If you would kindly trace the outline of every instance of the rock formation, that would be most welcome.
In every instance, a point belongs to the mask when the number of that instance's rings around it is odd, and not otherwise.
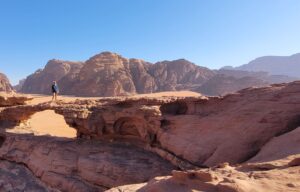
[[[149,93],[161,91],[192,90],[196,87],[198,87],[215,74],[207,68],[200,67],[186,60],[166,61],[153,64],[137,59],[127,59],[117,54],[108,52],[104,52],[92,57],[84,63],[67,62],[56,60],[50,60],[44,70],[39,70],[33,74],[27,77],[20,92],[29,93],[49,94],[50,86],[53,80],[57,80],[61,90],[61,94],[81,96],[110,96],[129,95],[139,93]]]
[[[299,146],[300,138],[300,127],[295,129],[295,130],[274,138],[263,147],[259,153],[252,158],[246,163],[241,165],[231,166],[226,163],[220,164],[211,168],[191,171],[173,171],[171,176],[158,177],[147,183],[143,183],[139,184],[120,186],[107,191],[108,192],[133,192],[137,191],[144,192],[156,191],[159,192],[170,191],[177,192],[194,190],[195,191],[204,191],[219,192],[230,191],[235,192],[266,191],[279,192],[283,191],[298,192],[300,185],[299,175],[300,167],[300,150]]]
[[[278,192],[286,191],[293,192],[298,192],[300,186],[299,173],[300,169],[299,164],[295,166],[286,165],[277,169],[263,170],[259,168],[250,168],[241,166],[233,167],[226,164],[224,164],[208,169],[188,171],[173,171],[171,176],[155,178],[148,183],[120,186],[106,191],[109,192],[153,192],[151,191],[160,192],[165,192],[169,191],[176,192],[189,191],[202,192],[206,191],[213,192],[259,192],[263,191]]]
[[[62,81],[61,86],[62,88],[67,87],[69,86],[69,82],[70,80],[71,82],[74,77],[74,73],[75,74],[79,71],[82,66],[82,62],[71,62],[67,61],[55,60],[53,59],[48,62],[44,69],[37,70],[36,72],[31,75],[27,77],[20,91],[24,93],[30,93],[47,94],[51,93],[51,84],[55,81],[60,82],[61,79],[64,78],[64,81]]]
[[[9,82],[8,78],[7,78],[4,74],[0,73],[0,92],[12,92],[13,90],[13,89],[10,83]]]
[[[2,107],[6,107],[13,106],[22,105],[26,104],[26,101],[28,101],[32,99],[32,98],[22,95],[20,95],[12,93],[0,93],[0,108]]]
[[[7,191],[14,192],[29,191],[50,192],[60,192],[57,190],[53,189],[39,181],[31,172],[26,166],[19,164],[13,163],[8,161],[0,160],[0,191],[9,192]]]
[[[210,70],[206,68],[198,66],[184,59],[179,59],[181,60],[169,61],[159,62],[152,66],[150,72],[154,78],[156,82],[158,89],[157,91],[166,91],[187,90],[194,90],[195,88],[200,86],[209,79],[214,76],[214,73]]]
[[[286,83],[294,81],[299,80],[299,78],[296,78],[285,75],[270,75],[270,73],[261,71],[256,72],[250,71],[245,71],[234,69],[236,70],[221,69],[219,70],[217,70],[216,73],[219,74],[224,75],[228,77],[233,77],[239,79],[246,77],[250,77],[253,79],[262,80],[260,81],[266,82],[269,84]],[[255,86],[259,86],[259,83],[258,85]]]
[[[18,92],[21,92],[21,90],[24,84],[26,79],[22,79],[18,81],[20,82],[16,85],[12,87]]]
[[[295,69],[299,68],[300,60],[300,53],[289,56],[266,56],[258,58],[250,62],[249,63],[236,68],[235,69],[247,71],[263,71],[268,72],[273,75],[287,75],[287,76],[300,78],[300,72]]]
[[[0,156],[1,160],[26,166],[41,183],[51,189],[66,191],[101,191],[112,188],[111,191],[166,191],[170,189],[174,191],[194,190],[199,191],[226,191],[241,192],[260,191],[264,189],[268,191],[296,191],[300,188],[299,133],[300,122],[299,118],[300,108],[300,81],[287,84],[280,84],[259,88],[250,88],[222,97],[201,97],[128,98],[124,97],[114,98],[104,98],[93,100],[79,100],[67,103],[61,101],[56,104],[45,103],[30,105],[26,104],[1,108],[0,113],[0,122],[2,133],[0,137]],[[77,139],[58,138],[46,136],[20,135],[5,132],[4,128],[9,129],[16,125],[20,126],[35,113],[44,110],[52,110],[64,116],[66,123],[77,130]]]
[[[116,186],[132,183],[137,183],[147,181],[155,176],[168,174],[174,168],[171,164],[155,155],[150,152],[144,151],[130,144],[116,142],[112,143],[99,140],[98,141],[61,139],[48,137],[36,137],[29,135],[12,135],[6,134],[5,141],[2,145],[0,152],[1,158],[21,164],[25,164],[40,181],[53,188],[63,191],[101,191]]]
[[[61,94],[81,96],[116,96],[158,92],[163,91],[173,91],[186,90],[197,91],[209,95],[223,95],[237,91],[251,86],[260,87],[268,84],[290,82],[298,79],[283,75],[270,75],[266,72],[255,72],[230,69],[212,70],[198,66],[186,60],[182,59],[171,61],[158,62],[154,64],[138,59],[128,59],[114,53],[108,52],[103,52],[92,57],[85,62],[75,62],[55,60],[50,60],[44,68],[27,77],[24,82],[20,82],[16,89],[24,93],[51,94],[50,86],[53,80],[57,80],[61,90]]]
[[[235,91],[250,87],[260,87],[265,86],[269,84],[268,82],[255,77],[247,76],[242,77],[240,78],[236,78],[232,76],[227,76],[223,74],[218,74],[213,77],[207,81],[200,87],[197,90],[197,91],[207,95],[212,95],[210,96],[219,95],[224,95],[235,92]]]

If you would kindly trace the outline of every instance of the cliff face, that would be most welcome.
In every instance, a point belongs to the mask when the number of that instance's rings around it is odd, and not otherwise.
[[[158,62],[154,64],[138,59],[128,59],[114,53],[108,52],[103,52],[92,57],[85,62],[74,62],[55,60],[50,60],[43,70],[39,70],[33,74],[27,77],[22,86],[17,87],[21,92],[28,93],[51,94],[50,84],[55,80],[59,83],[61,94],[80,96],[116,96],[167,91],[174,91],[185,90],[196,91],[208,95],[222,95],[253,86],[259,87],[274,83],[281,83],[294,81],[298,79],[283,75],[273,75],[266,72],[259,72],[222,69],[220,70],[212,70],[198,66],[186,60],[182,59],[171,61]]]
[[[13,88],[9,82],[8,78],[4,75],[5,74],[0,73],[0,92],[12,92],[13,90]]]
[[[47,94],[51,93],[51,84],[55,81],[59,82],[63,77],[66,80],[61,83],[62,88],[68,86],[69,81],[72,81],[72,76],[79,71],[79,70],[82,66],[82,62],[73,62],[57,60],[50,60],[47,64],[44,69],[40,70],[38,70],[34,73],[26,78],[25,82],[24,82],[20,91],[24,93],[28,93]]]
[[[300,53],[289,56],[266,56],[258,58],[250,62],[249,63],[236,68],[236,69],[240,70],[255,71],[263,71],[268,72],[273,75],[285,75],[293,77],[297,77],[300,78],[300,73],[298,70],[294,70],[298,68],[299,68],[300,60]]]
[[[235,91],[250,87],[260,87],[265,86],[269,84],[267,81],[261,80],[261,79],[249,76],[245,76],[240,78],[236,78],[232,76],[227,76],[222,74],[218,74],[213,77],[204,83],[197,91],[207,95],[212,95],[210,96],[219,95],[226,95],[226,94],[235,92]]]
[[[139,93],[149,93],[161,91],[168,91],[192,89],[199,86],[214,75],[214,72],[206,68],[200,67],[185,60],[167,61],[153,64],[137,59],[127,59],[117,54],[108,52],[104,52],[92,57],[84,63],[79,63],[54,60],[49,61],[45,68],[36,72],[28,77],[25,81],[20,92],[29,93],[36,93],[49,94],[52,81],[56,80],[61,88],[61,94],[66,94],[80,96],[108,96],[129,95]]]
[[[159,91],[164,91],[187,90],[192,90],[196,87],[200,86],[209,79],[215,75],[214,72],[206,68],[198,66],[184,59],[179,59],[181,60],[159,62],[153,65],[150,71],[156,82]]]
[[[71,88],[70,93],[82,96],[110,96],[130,94],[135,93],[136,91],[129,68],[129,60],[123,58],[119,55],[107,52],[105,52],[89,59],[82,68],[78,74],[72,87]]]

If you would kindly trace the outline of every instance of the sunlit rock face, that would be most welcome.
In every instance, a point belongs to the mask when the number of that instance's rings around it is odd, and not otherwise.
[[[192,90],[201,85],[207,80],[213,76],[214,72],[206,68],[198,66],[186,60],[165,61],[154,64],[138,59],[127,59],[115,53],[107,52],[103,52],[92,57],[83,63],[77,62],[72,62],[56,60],[50,60],[43,70],[39,70],[27,77],[20,91],[26,93],[38,93],[47,94],[51,93],[51,82],[57,80],[62,94],[81,96],[111,96],[130,95],[140,93],[149,93],[163,91],[188,90]]]
[[[25,93],[51,94],[51,85],[54,80],[58,82],[60,89],[60,94],[90,97],[99,96],[127,96],[135,94],[152,93],[156,92],[188,90],[198,92],[206,95],[217,96],[235,92],[242,89],[252,87],[260,87],[276,83],[286,83],[299,80],[300,76],[295,68],[299,62],[299,53],[289,57],[263,57],[255,60],[246,65],[234,68],[232,67],[225,67],[218,70],[212,70],[198,65],[184,59],[152,63],[139,59],[128,59],[116,53],[108,52],[103,52],[93,56],[84,62],[75,62],[52,59],[46,65],[44,69],[40,69],[23,80],[15,88],[17,91]]]
[[[53,59],[49,61],[46,65],[44,69],[37,70],[36,72],[26,78],[24,82],[22,82],[22,86],[23,87],[19,88],[20,92],[27,93],[47,94],[51,94],[51,85],[54,81],[61,82],[60,84],[61,88],[67,87],[70,86],[70,81],[72,81],[74,77],[74,76],[81,68],[83,64],[80,62],[74,62],[58,60]],[[65,79],[62,81],[60,80]]]
[[[4,92],[8,93],[13,91],[13,89],[7,77],[2,73],[0,73],[0,92]]]

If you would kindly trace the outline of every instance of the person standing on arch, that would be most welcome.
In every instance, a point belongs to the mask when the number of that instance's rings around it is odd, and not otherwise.
[[[51,87],[53,96],[52,99],[53,102],[54,100],[57,101],[57,97],[59,92],[59,88],[56,81],[53,81],[53,83]]]

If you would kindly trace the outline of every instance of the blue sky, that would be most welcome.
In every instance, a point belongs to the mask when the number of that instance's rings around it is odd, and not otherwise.
[[[0,0],[0,70],[8,75],[13,84],[45,65],[48,60],[53,58],[78,61],[83,61],[97,53],[104,51],[117,52],[125,57],[134,58],[140,58],[152,62],[185,58],[199,65],[211,68],[219,68],[226,65],[231,65],[235,66],[244,64],[257,57],[267,55],[289,55],[300,52],[300,0],[294,0]]]

